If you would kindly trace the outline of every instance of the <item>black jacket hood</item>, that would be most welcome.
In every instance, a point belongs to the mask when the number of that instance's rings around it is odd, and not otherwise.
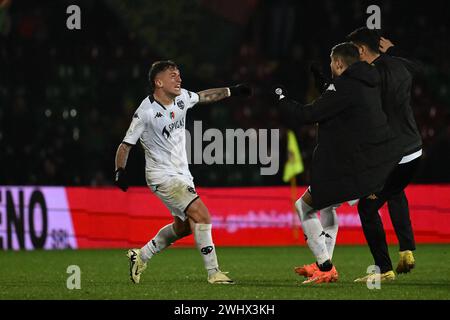
[[[348,67],[344,72],[342,76],[354,79],[361,82],[370,87],[375,87],[381,84],[381,80],[380,75],[375,66],[369,64],[361,61],[362,62],[357,62]]]

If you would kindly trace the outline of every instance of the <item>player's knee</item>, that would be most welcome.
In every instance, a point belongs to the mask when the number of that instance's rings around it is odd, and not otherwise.
[[[313,205],[312,196],[309,190],[310,189],[306,190],[304,194],[303,194],[301,198],[308,206],[312,207]]]
[[[206,224],[210,224],[211,223],[211,219],[208,210],[204,210],[200,209],[201,210],[198,210],[195,216],[196,216],[196,220],[195,218],[196,223]]]
[[[192,233],[190,225],[188,220],[187,220],[183,222],[180,220],[179,219],[178,222],[176,218],[174,225],[174,231],[177,236],[177,237],[182,238],[187,236],[191,234]]]
[[[196,201],[193,203],[191,205],[187,211],[187,215],[196,223],[206,224],[210,224],[211,222],[210,215],[208,210],[204,204],[199,200],[200,201]]]

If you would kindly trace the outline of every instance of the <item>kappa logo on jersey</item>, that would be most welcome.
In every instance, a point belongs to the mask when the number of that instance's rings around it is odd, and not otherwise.
[[[179,110],[183,110],[185,106],[184,102],[182,100],[178,100],[180,101],[177,101],[177,106],[181,109]]]
[[[174,112],[170,112],[170,118],[173,120],[175,117],[175,113]]]
[[[138,118],[139,120],[139,116],[138,113],[135,113],[133,117],[134,118]]]
[[[155,116],[155,118],[163,117],[163,115],[159,112],[157,112]]]
[[[336,91],[336,89],[334,85],[335,84],[330,84],[326,90],[327,91]]]

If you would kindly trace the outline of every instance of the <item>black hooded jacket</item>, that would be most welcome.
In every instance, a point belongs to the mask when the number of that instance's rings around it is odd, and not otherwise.
[[[391,129],[397,137],[397,148],[402,155],[407,155],[419,150],[422,146],[422,141],[414,116],[410,103],[411,97],[411,90],[413,75],[420,73],[421,69],[420,64],[415,61],[396,56],[395,46],[389,49],[386,54],[382,54],[372,62],[380,73],[381,79],[381,92],[383,108],[388,118]]]
[[[382,109],[380,90],[380,77],[375,67],[364,62],[357,62],[348,67],[341,76],[337,77],[334,81],[320,97],[310,104],[304,106],[288,98],[280,99],[281,117],[286,120],[287,127],[297,127],[298,125],[318,123],[318,143],[314,151],[311,172],[311,190],[314,208],[319,209],[342,202],[360,198],[381,190],[388,175],[399,161],[401,156],[393,150],[396,141],[388,125],[387,118]]]

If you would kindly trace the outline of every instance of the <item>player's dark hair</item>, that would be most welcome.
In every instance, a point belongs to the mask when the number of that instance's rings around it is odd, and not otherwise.
[[[349,42],[346,42],[338,44],[337,45],[333,47],[331,51],[331,55],[334,57],[339,57],[344,61],[347,66],[349,66],[356,62],[360,61],[359,57],[360,57],[358,48],[356,46]]]
[[[365,45],[374,53],[379,53],[380,34],[377,30],[373,29],[369,29],[366,27],[362,27],[355,30],[346,36],[346,40],[361,45]]]
[[[176,63],[170,60],[164,60],[160,61],[157,61],[153,63],[149,71],[148,78],[149,76],[150,88],[150,89],[153,94],[155,87],[155,79],[157,75],[158,74],[168,69],[169,68],[174,68],[178,69],[178,67]]]

